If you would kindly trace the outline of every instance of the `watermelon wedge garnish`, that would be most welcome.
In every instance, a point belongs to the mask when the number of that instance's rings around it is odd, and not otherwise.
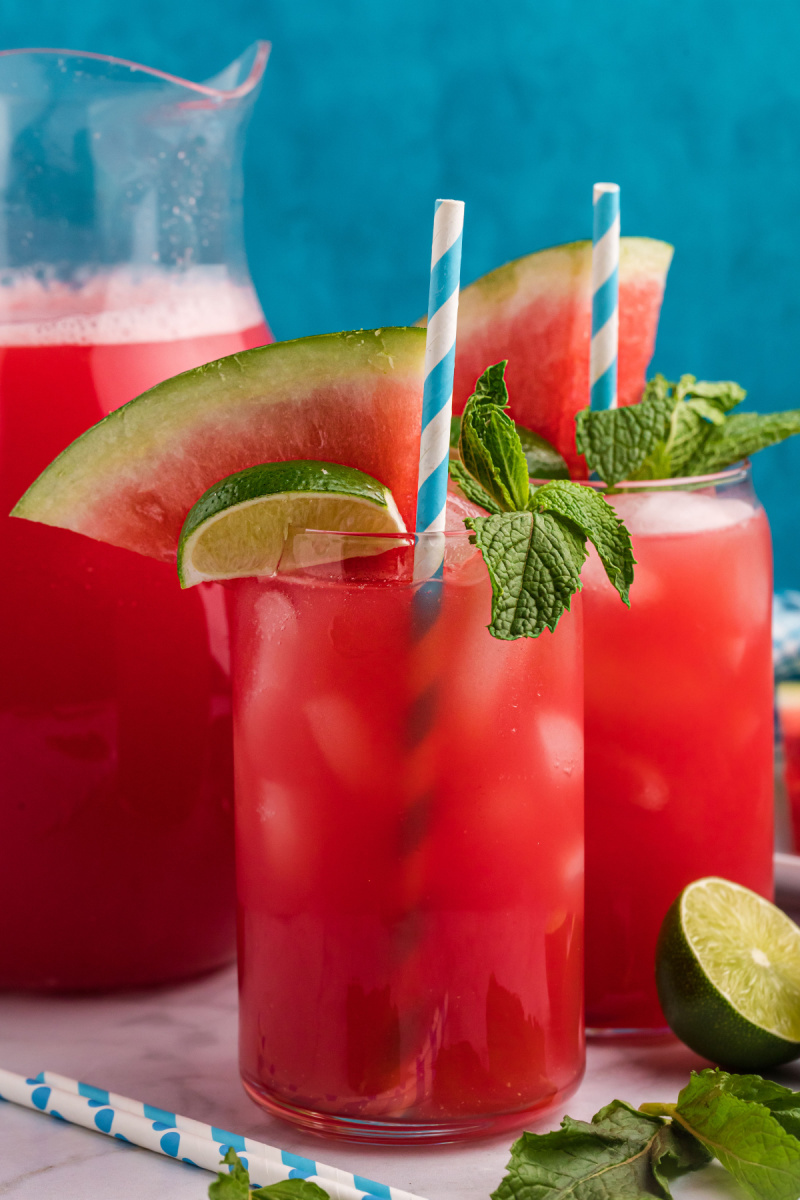
[[[506,264],[483,276],[460,293],[454,387],[454,412],[460,415],[478,377],[488,365],[508,358],[506,376],[510,397],[510,413],[517,422],[546,438],[564,456],[574,477],[586,476],[586,466],[575,450],[575,413],[588,404],[591,325],[591,242],[581,241],[540,251]],[[647,368],[653,353],[659,315],[673,248],[662,241],[628,237],[620,240],[618,403],[630,404],[640,400]]]
[[[377,330],[324,335],[264,346],[224,358],[168,379],[107,416],[76,440],[43,472],[17,504],[12,515],[68,529],[166,561],[174,561],[182,523],[192,505],[214,482],[258,463],[321,458],[363,471],[390,489],[408,529],[414,527],[426,332],[418,328],[386,328]]]

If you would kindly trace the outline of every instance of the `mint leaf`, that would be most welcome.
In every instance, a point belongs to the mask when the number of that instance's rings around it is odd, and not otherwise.
[[[554,631],[561,614],[569,609],[572,594],[580,588],[580,571],[586,555],[584,537],[575,530],[572,523],[551,512],[534,512],[526,511],[465,519],[465,525],[475,533],[474,540],[481,552],[488,569],[492,585],[491,635],[502,640],[513,640],[521,636],[537,637],[547,628]]]
[[[796,1137],[800,1138],[800,1095],[783,1086],[755,1075],[729,1075],[726,1084],[726,1091],[748,1102],[753,1102],[765,1105],[786,1131]]]
[[[687,1131],[700,1140],[733,1176],[758,1200],[796,1200],[800,1194],[800,1142],[779,1121],[767,1105],[759,1100],[759,1086],[751,1082],[739,1083],[740,1077],[715,1069],[707,1069],[698,1073],[692,1072],[690,1083],[682,1090],[674,1107],[674,1115]],[[750,1082],[758,1077],[743,1077]]]
[[[687,467],[687,472],[692,475],[714,473],[790,436],[800,432],[800,409],[766,414],[756,413],[741,413],[730,415],[722,426],[714,427],[705,441]]]
[[[697,381],[694,376],[686,375],[682,376],[677,386],[678,400],[683,399],[686,394],[698,400],[705,400],[720,412],[725,414],[744,400],[747,392],[736,383],[731,381]]]
[[[230,1146],[221,1162],[233,1167],[229,1173],[220,1173],[215,1181],[210,1184],[208,1194],[210,1200],[249,1200],[250,1195],[249,1174],[241,1162],[235,1150]]]
[[[715,425],[724,425],[725,421],[725,414],[718,405],[710,401],[698,398],[694,398],[687,401],[685,407],[707,421]]]
[[[252,1190],[249,1194],[250,1200],[294,1200],[330,1200],[329,1193],[313,1182],[299,1178],[294,1178],[281,1181]]]
[[[628,477],[632,480],[638,481],[669,478],[672,473],[672,466],[670,456],[667,452],[665,441],[657,441],[638,469]]]
[[[744,399],[746,392],[738,385],[730,381],[710,382],[698,382],[693,375],[683,375],[675,388],[677,402],[671,414],[669,435],[665,447],[665,461],[660,465],[668,469],[661,477],[677,477],[691,473],[691,464],[702,452],[713,432],[713,426],[721,427],[725,425],[727,412]]]
[[[670,1198],[668,1178],[706,1164],[710,1157],[693,1138],[657,1117],[646,1116],[617,1099],[594,1115],[590,1124],[565,1117],[560,1129],[546,1134],[524,1133],[514,1144],[506,1175],[492,1196],[493,1200],[607,1200],[637,1200],[649,1196]]]
[[[508,393],[504,380],[505,360],[488,368],[476,382],[475,391],[466,404],[461,422],[459,452],[465,468],[493,498],[500,509],[506,511],[518,511],[525,508],[529,493],[528,468],[514,423],[505,411],[508,403]]]
[[[493,514],[499,514],[502,510],[484,488],[467,471],[463,464],[457,460],[451,460],[449,464],[449,474],[451,479],[469,500]]]
[[[611,505],[594,489],[571,481],[553,480],[534,490],[528,503],[532,511],[557,513],[568,521],[595,546],[610,581],[625,603],[629,605],[629,590],[633,580],[634,561],[630,535]]]
[[[603,411],[581,410],[576,417],[576,447],[585,457],[590,470],[595,472],[608,486],[629,478],[639,469],[658,442],[666,441],[669,433],[669,421],[678,399],[671,386],[663,376],[657,375],[646,384],[641,402],[634,405]]]
[[[516,423],[515,427],[525,456],[529,476],[536,479],[569,479],[569,469],[565,459],[547,440],[540,435]],[[460,439],[461,417],[455,415],[451,418],[450,441],[451,448],[458,449]]]
[[[251,1190],[249,1174],[233,1147],[229,1147],[222,1162],[233,1168],[229,1173],[220,1173],[215,1181],[210,1184],[208,1194],[210,1200],[330,1200],[328,1193],[316,1184],[307,1180],[298,1178],[279,1181],[275,1183]]]
[[[547,440],[536,433],[517,424],[516,429],[525,457],[529,476],[535,479],[569,479],[569,468],[564,458]]]

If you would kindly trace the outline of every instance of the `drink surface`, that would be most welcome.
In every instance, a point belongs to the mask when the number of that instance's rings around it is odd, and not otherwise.
[[[65,531],[1,516],[0,539],[7,584],[0,594],[0,908],[0,986],[87,988],[147,983],[191,974],[229,960],[233,950],[233,884],[229,690],[226,623],[222,593],[210,586],[182,594],[174,568]],[[102,416],[169,375],[271,339],[252,293],[205,274],[174,290],[166,279],[155,296],[153,274],[145,282],[117,274],[92,285],[84,296],[6,276],[0,282],[0,496],[4,515],[56,453]]]
[[[654,987],[655,940],[667,908],[686,884],[705,875],[723,876],[771,898],[773,850],[771,608],[771,544],[766,516],[749,489],[703,494],[679,491],[610,497],[632,534],[637,567],[629,611],[620,606],[594,555],[584,569],[586,716],[586,999],[588,1028],[616,1030],[659,1029],[665,1025]]]
[[[353,1137],[366,1128],[372,1138],[474,1133],[554,1102],[576,1084],[582,1070],[582,699],[580,614],[565,615],[556,634],[504,643],[487,634],[491,593],[484,566],[463,536],[463,561],[448,563],[438,617],[420,638],[414,588],[405,582],[299,576],[271,581],[243,580],[232,586],[240,989],[240,1049],[243,1078],[254,1099],[293,1121]],[[365,559],[349,572],[374,570]]]

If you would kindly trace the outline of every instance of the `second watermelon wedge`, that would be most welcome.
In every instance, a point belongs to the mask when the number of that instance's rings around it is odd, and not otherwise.
[[[460,293],[453,404],[453,411],[459,415],[486,365],[508,358],[506,377],[510,399],[510,413],[517,422],[547,439],[565,457],[573,477],[586,477],[585,463],[575,450],[575,413],[588,404],[591,327],[591,242],[581,241],[543,250],[501,266],[471,284]],[[674,250],[669,244],[648,238],[627,237],[620,239],[618,395],[620,405],[640,400],[647,367],[652,357],[666,278]]]

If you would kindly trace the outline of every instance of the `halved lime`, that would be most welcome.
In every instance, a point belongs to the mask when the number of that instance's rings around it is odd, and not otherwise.
[[[656,955],[656,978],[660,1002],[670,1027],[691,1049],[718,1064],[737,1071],[759,1071],[800,1057],[800,928],[771,903],[745,887],[720,878],[706,877],[689,885],[671,906],[660,931]]]
[[[182,528],[178,550],[178,571],[182,587],[190,587],[200,582],[256,575],[269,576],[296,563],[290,552],[295,533],[309,529],[379,535],[405,532],[405,526],[389,489],[364,472],[340,464],[303,460],[258,465],[229,476],[210,487],[189,511]],[[354,537],[347,542],[347,557],[380,553],[395,543],[390,539]],[[331,538],[325,548],[324,538],[315,540],[304,559],[305,565],[331,560]]]

